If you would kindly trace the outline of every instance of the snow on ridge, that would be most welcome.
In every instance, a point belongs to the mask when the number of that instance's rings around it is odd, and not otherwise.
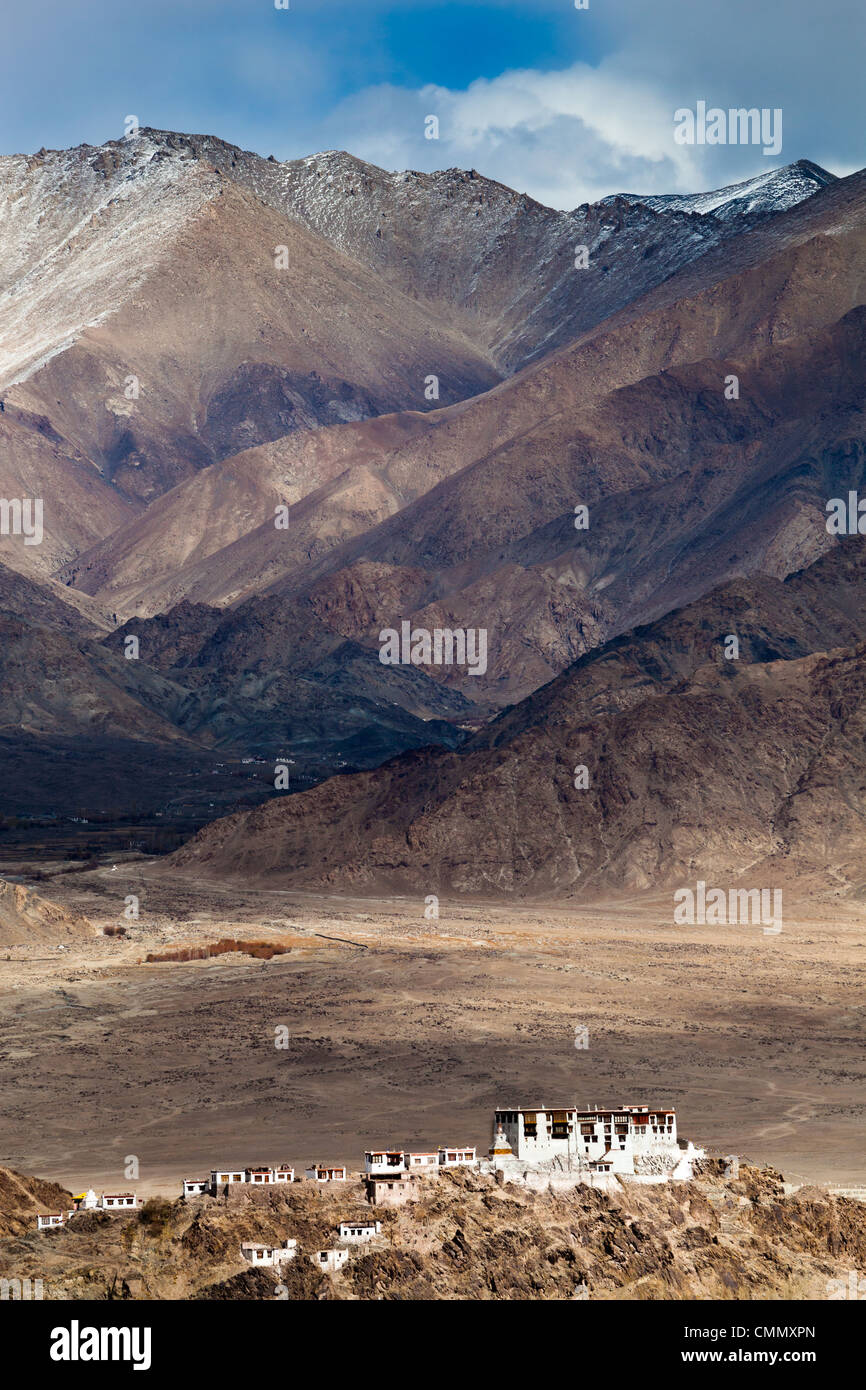
[[[659,212],[681,212],[726,218],[738,218],[756,213],[772,214],[796,205],[836,180],[835,176],[809,161],[802,160],[781,168],[769,170],[750,179],[716,189],[694,194],[643,195],[628,193],[612,195],[602,200],[599,205],[606,205],[623,199],[633,205],[640,204]]]
[[[268,159],[211,136],[177,134],[144,128],[133,138],[0,160],[0,385],[22,379],[124,303],[149,274],[177,232],[228,180],[296,223],[327,239],[336,249],[388,278],[411,297],[426,296],[486,322],[485,333],[506,366],[536,355],[550,341],[614,311],[643,285],[652,285],[759,217],[794,205],[836,178],[805,160],[725,188],[692,195],[616,195],[571,211],[552,209],[474,170],[385,171],[342,150],[323,151],[295,160]],[[593,267],[584,283],[574,280],[575,246],[587,245]]]
[[[0,268],[0,386],[7,387],[28,377],[53,356],[68,349],[87,327],[101,322],[130,296],[165,252],[166,244],[214,192],[201,177],[179,177],[182,159],[173,159],[157,141],[141,136],[135,139],[29,156],[12,156],[0,169],[0,241],[4,250]]]

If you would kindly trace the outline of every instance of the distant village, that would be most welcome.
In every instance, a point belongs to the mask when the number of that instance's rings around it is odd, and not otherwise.
[[[705,1152],[677,1139],[676,1110],[629,1104],[615,1109],[586,1108],[508,1107],[494,1111],[493,1139],[486,1157],[479,1157],[475,1147],[443,1146],[428,1151],[372,1149],[365,1152],[363,1170],[350,1173],[345,1165],[315,1163],[306,1168],[302,1179],[289,1164],[215,1167],[207,1177],[182,1179],[181,1195],[184,1200],[272,1190],[292,1183],[339,1184],[361,1178],[370,1206],[393,1207],[419,1199],[425,1181],[446,1170],[471,1169],[538,1190],[566,1190],[582,1183],[597,1187],[615,1187],[620,1179],[649,1184],[691,1180],[694,1162]],[[55,1229],[81,1211],[130,1212],[140,1206],[134,1192],[96,1194],[92,1189],[75,1196],[71,1211],[39,1214],[36,1227],[41,1230]],[[344,1220],[336,1228],[337,1247],[310,1255],[312,1262],[325,1271],[337,1270],[347,1261],[351,1247],[373,1240],[383,1231],[379,1220]],[[298,1242],[290,1239],[278,1246],[243,1242],[240,1257],[256,1267],[278,1267],[297,1255]],[[735,1177],[736,1157],[727,1159],[729,1175]]]

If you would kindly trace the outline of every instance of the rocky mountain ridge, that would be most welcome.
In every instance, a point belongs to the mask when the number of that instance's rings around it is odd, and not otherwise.
[[[715,875],[727,883],[820,883],[823,893],[861,889],[860,850],[866,813],[862,734],[866,708],[866,632],[863,625],[864,545],[858,538],[783,582],[757,576],[714,592],[692,605],[587,654],[554,681],[500,716],[456,752],[425,750],[405,755],[372,772],[332,779],[311,791],[212,823],[171,857],[170,870],[284,886],[327,886],[345,891],[592,899],[615,892],[670,888]]]

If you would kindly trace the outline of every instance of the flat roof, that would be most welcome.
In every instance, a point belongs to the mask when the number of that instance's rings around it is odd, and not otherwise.
[[[550,1114],[557,1112],[586,1115],[605,1115],[618,1113],[629,1114],[677,1114],[674,1106],[633,1105],[620,1105],[608,1107],[579,1106],[569,1104],[565,1105],[541,1106],[509,1105],[497,1106],[494,1113],[499,1114],[511,1111],[519,1113],[539,1113]]]

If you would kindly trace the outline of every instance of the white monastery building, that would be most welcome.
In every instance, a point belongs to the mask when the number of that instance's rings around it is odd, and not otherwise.
[[[423,1186],[418,1179],[459,1167],[480,1168],[486,1175],[500,1169],[514,1180],[538,1188],[587,1182],[599,1187],[610,1186],[620,1175],[645,1184],[692,1178],[694,1160],[704,1157],[704,1151],[678,1141],[675,1107],[634,1104],[605,1109],[596,1106],[504,1106],[494,1111],[494,1135],[488,1158],[480,1162],[475,1147],[443,1145],[436,1150],[408,1151],[397,1148],[366,1150],[362,1175],[370,1204],[394,1206],[418,1199]],[[209,1178],[182,1179],[182,1196],[216,1195],[233,1184],[266,1189],[299,1181],[291,1164],[275,1166],[256,1164],[211,1169]],[[37,1214],[37,1229],[46,1230],[63,1226],[67,1218],[82,1210],[134,1211],[139,1205],[135,1193],[98,1194],[90,1188],[73,1198],[74,1212]],[[276,1265],[295,1256],[298,1242],[289,1240],[281,1248],[247,1242],[241,1247],[244,1258],[253,1265]],[[343,1244],[359,1244],[373,1239],[382,1232],[378,1221],[341,1222],[337,1231]],[[314,1163],[305,1169],[305,1180],[321,1183],[348,1181],[347,1166]],[[330,1250],[309,1257],[322,1269],[339,1269],[349,1254],[346,1250]],[[725,1177],[737,1178],[739,1165],[736,1155],[725,1159]]]
[[[495,1165],[506,1166],[511,1158],[530,1165],[548,1165],[559,1160],[557,1166],[591,1172],[632,1175],[691,1176],[691,1160],[698,1155],[690,1144],[687,1151],[678,1149],[676,1115],[674,1108],[630,1105],[611,1109],[567,1107],[502,1108],[495,1111],[495,1136],[490,1152]]]

